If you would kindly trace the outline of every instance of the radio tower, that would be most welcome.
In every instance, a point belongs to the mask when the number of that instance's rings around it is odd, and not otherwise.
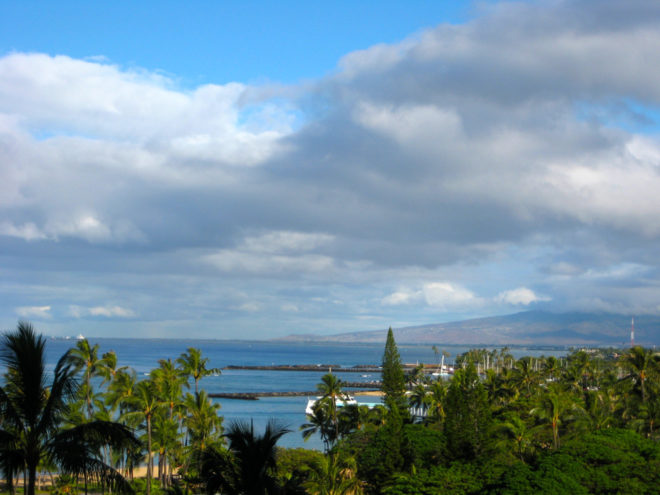
[[[634,347],[634,317],[632,317],[631,326],[630,340],[630,344],[631,348]]]

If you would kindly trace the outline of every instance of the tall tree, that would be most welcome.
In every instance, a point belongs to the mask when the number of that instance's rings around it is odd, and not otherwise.
[[[658,372],[660,361],[660,354],[650,349],[645,349],[639,346],[635,346],[622,356],[620,364],[628,373],[622,380],[631,382],[633,386],[633,390],[637,393],[643,404],[648,400],[647,385],[649,378]]]
[[[324,444],[326,452],[330,449],[330,445],[335,442],[335,430],[332,424],[329,411],[329,407],[321,401],[317,401],[312,408],[312,414],[307,414],[307,422],[301,425],[302,437],[306,441],[318,432],[320,435]]]
[[[530,411],[530,414],[536,416],[543,422],[550,426],[552,433],[553,447],[556,451],[560,446],[560,427],[568,421],[572,419],[579,414],[584,413],[584,409],[579,404],[570,392],[566,392],[559,384],[551,383],[546,390],[539,396],[538,405]]]
[[[182,372],[186,375],[193,378],[195,385],[195,394],[199,393],[198,384],[200,379],[206,376],[214,374],[218,374],[222,371],[216,368],[206,368],[209,361],[209,358],[202,358],[201,350],[191,347],[176,360],[180,367]]]
[[[322,395],[321,401],[328,406],[330,419],[335,430],[334,439],[338,439],[339,435],[338,406],[337,401],[345,401],[348,399],[348,395],[343,391],[343,382],[330,372],[322,377],[321,383],[317,384],[317,389]]]
[[[201,476],[206,486],[207,493],[211,494],[220,491],[231,494],[269,495],[279,493],[279,487],[275,476],[276,464],[276,444],[283,435],[290,431],[271,419],[262,435],[255,434],[253,423],[237,422],[230,424],[225,435],[229,442],[229,449],[232,455],[228,456],[220,449],[212,447],[206,450],[203,457]]]
[[[82,372],[83,379],[82,394],[86,405],[87,419],[90,420],[93,415],[93,410],[94,394],[91,383],[92,379],[99,376],[109,380],[111,374],[111,370],[108,364],[113,360],[111,355],[99,357],[99,344],[91,345],[87,339],[82,339],[77,342],[75,347],[71,349],[69,358],[76,368]],[[114,363],[116,366],[116,358]]]
[[[188,393],[184,400],[184,406],[186,413],[184,423],[188,430],[188,435],[192,447],[199,450],[203,450],[209,445],[218,441],[222,434],[222,424],[223,418],[217,414],[221,406],[218,402],[213,403],[204,390],[198,394],[194,395]]]
[[[125,399],[129,406],[130,410],[124,414],[124,418],[128,421],[135,420],[144,421],[147,437],[147,473],[146,494],[150,495],[151,491],[152,467],[152,419],[159,409],[163,407],[163,403],[160,400],[156,386],[151,380],[144,380],[138,383],[133,394]]]
[[[336,453],[326,455],[311,466],[308,479],[303,485],[311,495],[358,495],[363,493],[360,480],[356,476],[357,466],[355,460],[349,457],[343,457]]]
[[[0,388],[0,458],[4,466],[9,468],[8,477],[12,476],[19,467],[27,469],[27,495],[34,495],[37,467],[42,460],[59,466],[63,473],[94,473],[100,478],[114,483],[119,490],[128,488],[122,477],[113,469],[104,463],[99,450],[105,445],[110,445],[117,449],[128,447],[136,442],[129,429],[119,424],[106,421],[90,421],[69,429],[61,429],[62,421],[78,391],[77,371],[71,362],[68,351],[59,360],[52,374],[46,372],[45,357],[45,339],[36,333],[29,323],[20,322],[16,331],[4,334],[0,346],[0,361],[5,369],[3,384]],[[52,376],[52,382],[47,386],[48,378]]]
[[[391,326],[388,331],[382,362],[382,372],[381,389],[384,394],[384,403],[390,409],[396,407],[399,411],[399,415],[403,418],[407,418],[409,414],[405,394],[405,376],[401,362],[401,360]]]
[[[466,368],[456,371],[450,383],[446,399],[445,414],[445,429],[449,449],[458,457],[466,459],[472,459],[484,453],[489,436],[489,430],[491,426],[491,413],[485,388],[480,381],[474,365],[471,361]]]

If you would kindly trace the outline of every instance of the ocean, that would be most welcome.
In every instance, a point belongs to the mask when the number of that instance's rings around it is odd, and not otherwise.
[[[340,366],[344,368],[356,365],[380,365],[385,344],[330,344],[170,339],[134,339],[90,338],[90,345],[99,344],[99,355],[114,349],[118,358],[118,367],[125,366],[133,367],[141,378],[147,378],[150,371],[158,366],[158,360],[170,358],[174,360],[190,347],[201,349],[203,357],[209,358],[208,367],[223,368],[228,365],[257,366],[299,364]],[[303,441],[299,426],[306,422],[305,409],[308,398],[304,396],[263,398],[253,401],[226,399],[219,400],[225,425],[236,420],[253,420],[256,431],[262,431],[269,418],[275,418],[293,430],[282,438],[278,445],[286,447],[300,447],[322,449],[322,442],[318,437]],[[220,375],[204,377],[200,382],[200,387],[209,393],[232,392],[263,392],[314,391],[324,373],[311,371],[223,370]],[[398,345],[403,363],[437,363],[437,358],[430,345]],[[47,345],[47,359],[49,367],[53,368],[60,356],[76,343],[73,339],[49,339]],[[535,356],[546,355],[563,356],[567,351],[552,349],[514,348],[510,351],[516,358],[528,355]],[[379,380],[379,373],[345,373],[334,371],[341,380],[353,382]],[[445,361],[451,363],[456,355],[468,351],[470,346],[438,346],[438,350],[445,350],[452,355]],[[373,402],[373,398],[357,396],[358,402]]]

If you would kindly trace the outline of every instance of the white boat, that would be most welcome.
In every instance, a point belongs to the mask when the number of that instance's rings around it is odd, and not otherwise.
[[[81,334],[77,334],[79,335],[75,338],[78,340],[83,340],[86,338]]]
[[[322,397],[317,397],[314,399],[309,399],[306,407],[305,412],[308,415],[314,415],[313,409],[315,405],[318,401],[322,399]],[[348,396],[347,400],[337,400],[337,407],[343,407],[349,405],[358,405],[358,403],[354,397]]]

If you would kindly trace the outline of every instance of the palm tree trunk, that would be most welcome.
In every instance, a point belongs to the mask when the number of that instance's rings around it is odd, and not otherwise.
[[[152,456],[151,421],[151,416],[147,414],[147,426],[148,448],[148,455],[147,472],[146,495],[151,495],[151,488],[152,466]]]
[[[558,426],[556,420],[553,419],[552,423],[553,435],[553,440],[554,448],[555,450],[559,448],[559,441]]]
[[[158,455],[157,476],[159,483],[161,488],[163,488],[162,475],[162,453],[159,449]]]
[[[7,485],[8,491],[10,495],[14,495],[15,491],[14,477],[14,473],[12,472],[8,472],[6,478],[7,476]]]

